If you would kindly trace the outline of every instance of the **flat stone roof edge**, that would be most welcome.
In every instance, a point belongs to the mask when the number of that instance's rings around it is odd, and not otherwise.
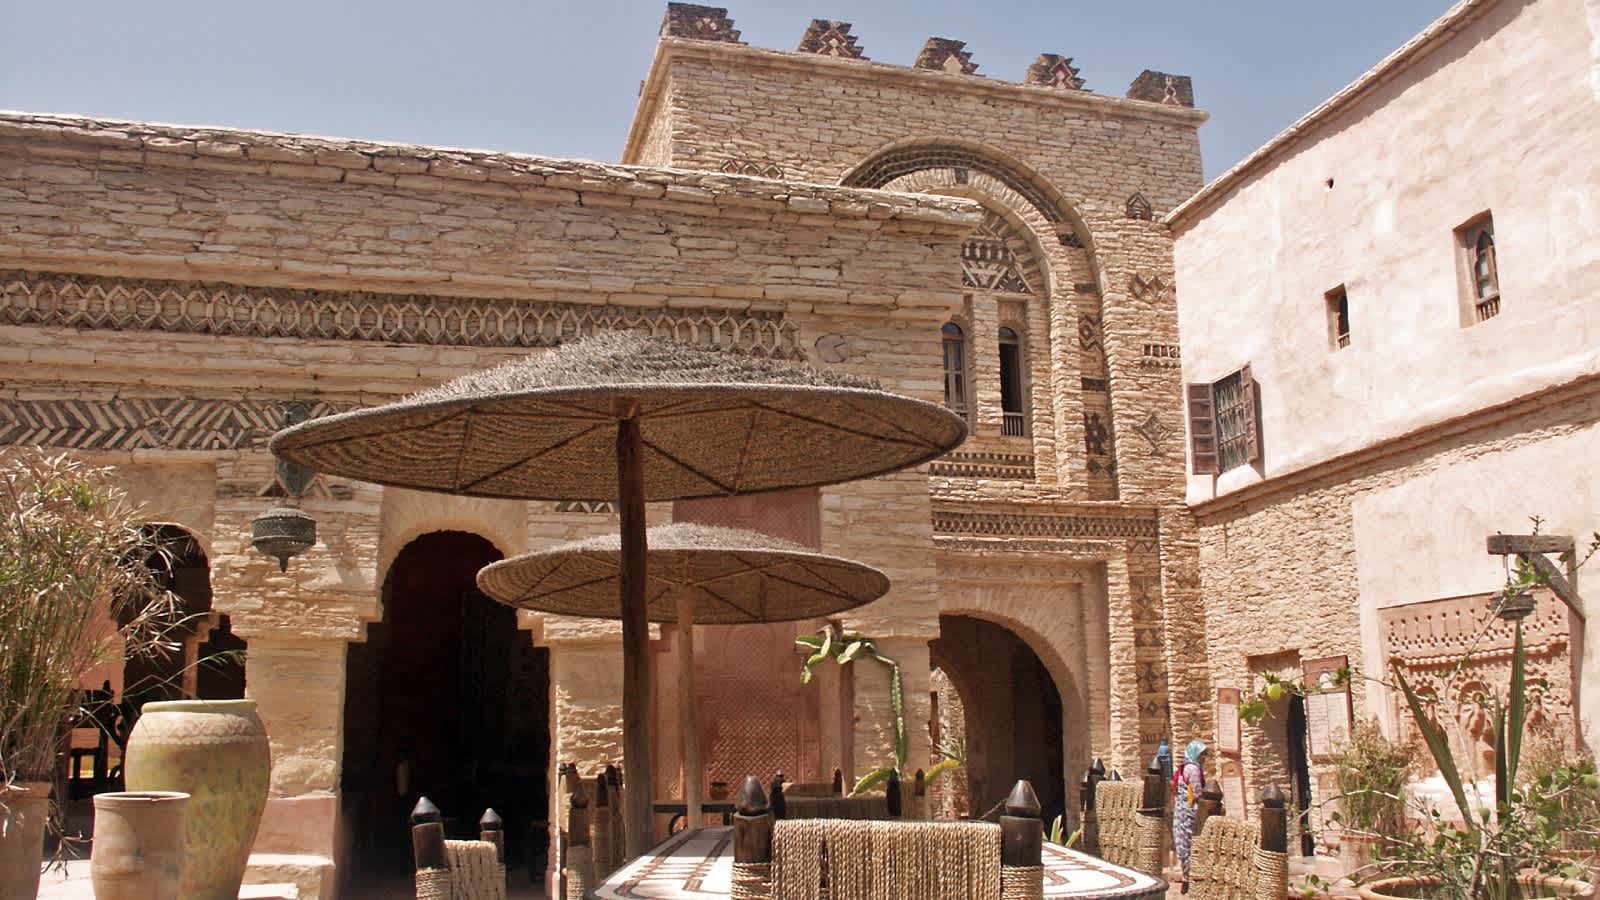
[[[20,140],[29,145],[50,140],[65,145],[79,144],[102,151],[128,151],[269,166],[270,175],[331,180],[337,169],[471,182],[498,182],[561,190],[610,192],[716,208],[721,200],[756,200],[786,204],[794,213],[845,218],[896,219],[969,230],[981,220],[981,206],[970,200],[946,196],[902,193],[707,171],[661,168],[505,152],[329,137],[217,126],[197,126],[61,114],[0,110],[0,139]]]

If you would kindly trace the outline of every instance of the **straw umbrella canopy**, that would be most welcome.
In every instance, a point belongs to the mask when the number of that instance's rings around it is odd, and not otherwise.
[[[679,696],[687,820],[698,823],[701,810],[700,784],[703,780],[695,716],[693,625],[765,623],[805,620],[836,614],[875,601],[889,589],[889,579],[876,569],[756,532],[692,524],[672,524],[648,529],[647,619],[654,622],[675,622],[678,628]],[[622,619],[619,585],[623,568],[620,536],[611,535],[563,544],[497,562],[479,571],[478,587],[497,601],[516,607],[566,615],[611,619]]]
[[[759,492],[844,482],[913,467],[955,448],[966,435],[965,420],[940,406],[883,391],[871,381],[624,332],[607,332],[472,374],[392,404],[307,421],[274,435],[270,447],[279,457],[316,470],[390,486],[484,497],[550,500],[617,500],[621,522],[625,762],[633,787],[628,796],[628,853],[636,856],[648,848],[650,794],[647,649],[648,637],[644,598],[646,549],[644,502]]]

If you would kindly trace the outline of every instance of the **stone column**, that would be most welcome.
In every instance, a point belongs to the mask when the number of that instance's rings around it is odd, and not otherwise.
[[[1143,771],[1140,762],[1140,738],[1139,677],[1133,625],[1135,615],[1133,607],[1129,568],[1126,556],[1117,555],[1106,562],[1106,587],[1109,616],[1110,756],[1106,762],[1126,773]]]
[[[346,641],[334,639],[307,639],[281,632],[248,635],[247,694],[255,701],[271,742],[273,765],[269,805],[255,846],[256,852],[314,854],[334,858],[338,814],[337,791],[342,743]]]
[[[888,667],[874,661],[859,659],[850,666],[855,701],[854,770],[857,778],[877,768],[894,765],[894,732],[889,692],[890,680]],[[919,768],[927,768],[930,751],[928,725],[931,708],[929,679],[930,669],[927,639],[920,637],[890,637],[876,640],[879,652],[899,663],[903,685],[904,713],[908,750],[906,767],[908,776]]]

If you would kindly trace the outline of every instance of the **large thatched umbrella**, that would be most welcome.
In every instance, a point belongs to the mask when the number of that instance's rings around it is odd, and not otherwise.
[[[646,616],[644,503],[651,501],[747,493],[845,482],[911,467],[957,447],[967,432],[963,419],[937,405],[882,391],[869,381],[805,369],[743,355],[616,332],[604,333],[456,380],[393,404],[312,420],[282,431],[270,442],[273,453],[312,469],[390,486],[486,497],[553,500],[617,500],[621,522],[624,677],[624,761],[633,789],[628,792],[628,853],[636,856],[648,848],[651,791]]]
[[[674,622],[678,626],[679,708],[682,732],[687,822],[699,822],[701,807],[700,783],[703,779],[695,719],[693,676],[693,625],[765,623],[796,621],[832,615],[872,602],[889,590],[889,579],[876,569],[756,532],[692,524],[673,524],[648,529],[647,619],[654,622]],[[486,594],[508,605],[558,614],[610,619],[622,619],[619,585],[623,566],[619,536],[606,536],[568,543],[493,563],[479,572],[477,583]]]

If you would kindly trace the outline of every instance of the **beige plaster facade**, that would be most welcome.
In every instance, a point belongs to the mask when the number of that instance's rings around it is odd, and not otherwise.
[[[932,42],[912,68],[830,53],[839,40],[788,53],[743,46],[722,10],[672,6],[620,165],[298,136],[15,113],[0,115],[0,443],[64,447],[116,465],[152,517],[192,532],[209,562],[214,606],[250,644],[246,679],[274,742],[273,798],[257,849],[273,872],[297,871],[305,896],[332,894],[336,869],[362,854],[363,826],[398,778],[393,746],[348,759],[373,733],[350,712],[370,701],[374,674],[354,661],[402,639],[391,608],[408,552],[431,535],[465,533],[504,556],[617,527],[607,506],[474,500],[416,493],[317,476],[300,503],[318,521],[319,543],[283,571],[249,547],[249,522],[282,493],[264,440],[289,418],[378,404],[486,365],[603,328],[632,328],[871,377],[891,391],[944,401],[944,324],[959,325],[972,435],[963,448],[926,468],[818,491],[799,505],[819,548],[880,567],[894,582],[887,598],[841,618],[903,667],[912,767],[932,758],[930,648],[947,616],[982,620],[1012,634],[1060,697],[1055,734],[1017,732],[1002,745],[1060,741],[1048,755],[1069,809],[1078,775],[1094,755],[1130,771],[1167,735],[1210,727],[1199,602],[1201,536],[1184,506],[1176,308],[1169,228],[1158,220],[1201,185],[1189,80],[1147,71],[1124,98],[1083,91],[1069,60],[1043,55],[1024,85],[977,77],[959,44]],[[585,774],[620,757],[620,647],[615,625],[520,612],[520,646],[546,655],[548,746],[526,750],[553,783],[556,763],[576,763]],[[891,760],[887,669],[855,663],[800,695],[803,778],[840,767],[855,776]],[[676,772],[677,750],[668,695],[658,694],[657,772]],[[978,660],[946,682],[1005,688],[1008,669]],[[1016,387],[1002,390],[1001,327],[1017,335]],[[655,641],[658,674],[671,674],[670,627]],[[737,504],[721,510],[764,528],[774,524]],[[800,660],[778,656],[772,666],[797,682]]]
[[[1594,395],[1600,387],[1600,218],[1600,160],[1596,160],[1600,11],[1582,0],[1468,0],[1167,217],[1174,230],[1184,381],[1212,385],[1247,364],[1259,395],[1259,460],[1215,474],[1190,474],[1186,494],[1199,523],[1207,653],[1214,687],[1249,688],[1266,671],[1298,676],[1304,660],[1345,656],[1360,673],[1378,677],[1393,659],[1456,648],[1489,613],[1481,598],[1506,580],[1501,558],[1484,552],[1487,534],[1529,532],[1531,516],[1543,516],[1542,533],[1577,536],[1581,548],[1600,523],[1594,460],[1600,447]],[[1556,599],[1543,595],[1535,634],[1551,654],[1535,662],[1541,673],[1578,696],[1576,722],[1590,747],[1600,740],[1600,655]],[[1245,729],[1242,766],[1250,789],[1290,778],[1281,724]],[[1491,217],[1499,289],[1491,315],[1480,312],[1465,230]],[[1354,712],[1378,717],[1391,732],[1402,725],[1394,695],[1373,681],[1357,678]],[[1389,623],[1420,615],[1422,635],[1402,640]],[[1339,341],[1336,302],[1347,296],[1347,346]],[[1463,621],[1428,612],[1446,606],[1468,611]],[[1521,90],[1533,72],[1545,87],[1534,95]]]

